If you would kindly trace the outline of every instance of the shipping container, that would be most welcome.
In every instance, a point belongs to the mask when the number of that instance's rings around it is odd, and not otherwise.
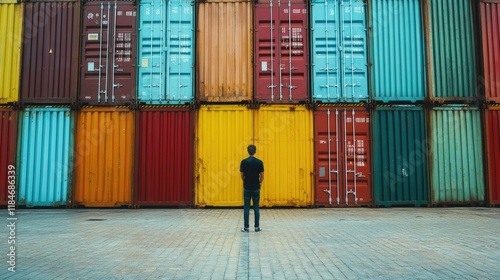
[[[85,104],[96,105],[121,105],[134,103],[136,98],[136,15],[137,7],[133,2],[118,1],[114,2],[108,1],[92,1],[83,3],[83,13],[81,59],[80,101]]]
[[[69,108],[59,107],[61,108],[26,108],[20,120],[20,129],[21,133],[18,142],[20,152],[18,162],[19,166],[18,197],[18,204],[29,207],[40,206],[62,206],[71,203],[72,170],[73,160],[73,114]]]
[[[73,204],[89,207],[116,207],[132,205],[133,170],[134,150],[134,112],[124,107],[90,107],[81,109],[78,114],[75,148],[75,158],[74,167],[75,179],[73,197]]]
[[[370,129],[371,123],[369,110],[359,106],[322,106],[317,108],[314,114],[315,169],[315,204],[319,206],[353,206],[372,205],[372,195],[371,182],[372,178],[371,169],[371,138]]]
[[[185,104],[194,102],[194,60],[195,46],[194,1],[188,0],[140,0],[138,67],[138,94],[137,98],[140,102],[148,104]]]
[[[282,105],[274,105],[272,106],[261,106],[259,110],[254,111],[254,133],[253,137],[257,150],[256,156],[264,162],[265,176],[260,195],[260,205],[269,207],[274,206],[290,206],[299,207],[314,205],[313,180],[314,165],[313,121],[312,111],[308,110],[304,106]]]
[[[370,9],[371,41],[371,92],[374,100],[385,102],[414,102],[423,101],[426,96],[426,78],[425,43],[420,0],[372,0]]]
[[[312,97],[315,102],[323,103],[342,102],[361,102],[369,99],[367,61],[367,51],[366,2],[357,0],[313,0],[310,2],[311,8],[311,53]]]
[[[488,196],[490,205],[500,205],[500,171],[499,173],[500,167],[500,106],[496,105],[485,110],[485,133],[487,140],[487,149],[485,155],[487,156],[488,164],[488,179],[489,191]]]
[[[196,89],[197,98],[203,102],[231,102],[250,101],[253,97],[253,66],[252,61],[253,31],[253,1],[247,0],[209,0],[197,2],[196,66],[197,82]]]
[[[424,206],[428,204],[427,147],[425,128],[425,114],[423,108],[419,106],[385,106],[375,108],[373,119],[373,157],[374,181],[373,185],[374,205],[379,206],[396,206],[400,205],[411,206]]]
[[[0,107],[0,182],[0,205],[8,205],[9,200],[11,200],[11,206],[15,200],[9,198],[9,190],[11,190],[17,186],[17,181],[19,177],[18,165],[16,164],[17,146],[18,111],[14,110],[10,107]]]
[[[21,57],[23,17],[24,4],[9,4],[12,3],[17,3],[17,1],[4,1],[6,0],[0,2],[0,104],[4,104],[17,103],[19,100],[19,94],[21,62]]]
[[[483,57],[484,77],[484,84],[486,100],[491,102],[500,103],[500,22],[500,2],[495,0],[481,0],[480,5],[481,26],[482,34]]]
[[[194,142],[194,127],[193,111],[184,107],[164,107],[153,106],[141,108],[136,114],[135,167],[134,204],[139,205],[178,206],[189,206],[193,204],[193,176],[194,156],[193,152]]]
[[[430,110],[429,128],[430,146],[431,151],[429,161],[431,188],[432,205],[442,204],[447,205],[470,203],[483,203],[485,196],[481,124],[479,109],[475,107],[457,106],[437,107]]]
[[[429,96],[431,100],[440,102],[447,101],[453,101],[474,100],[476,97],[476,62],[475,57],[476,53],[475,44],[476,40],[473,25],[474,20],[471,0],[434,0],[430,1],[425,1],[427,26],[427,40],[429,48],[428,54],[429,74]]]
[[[22,103],[46,103],[71,104],[77,102],[79,41],[80,27],[80,2],[76,0],[70,1],[38,1],[25,4],[24,24],[23,63],[21,77],[22,81],[21,92]]]
[[[196,130],[195,143],[196,147],[195,168],[195,205],[200,206],[243,206],[243,185],[239,170],[241,160],[248,155],[246,149],[249,144],[253,144],[253,111],[244,106],[230,105],[204,105],[199,110],[195,124]],[[259,156],[259,146],[256,154]]]
[[[254,48],[255,66],[254,78],[255,99],[261,102],[272,103],[301,103],[309,100],[309,79],[308,75],[309,69],[308,6],[303,0],[290,0],[286,1],[276,0],[263,0],[255,3],[255,44]]]

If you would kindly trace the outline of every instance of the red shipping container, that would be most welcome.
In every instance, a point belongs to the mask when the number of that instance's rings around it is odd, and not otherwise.
[[[24,33],[22,68],[22,102],[27,103],[45,103],[71,104],[77,102],[79,40],[80,26],[80,2],[75,0],[63,2],[58,1],[50,2],[41,2],[25,3]]]
[[[19,176],[19,172],[16,165],[16,152],[18,119],[17,118],[18,112],[8,107],[0,107],[0,205],[7,205],[9,201],[9,183],[13,183],[12,185],[17,187],[17,179]],[[14,176],[14,181],[13,178],[8,176]]]
[[[485,129],[487,141],[488,174],[489,192],[489,201],[490,205],[500,205],[500,171],[499,173],[500,167],[500,106],[496,106],[494,107],[490,107],[486,112],[486,129]]]
[[[191,206],[193,199],[193,176],[194,156],[193,151],[194,127],[193,112],[188,108],[173,108],[152,106],[141,109],[136,115],[136,148],[134,204],[139,205],[172,206]]]
[[[260,102],[273,103],[301,103],[309,100],[308,71],[309,64],[308,59],[309,55],[308,24],[308,5],[303,1],[293,0],[289,2],[281,1],[279,6],[277,0],[259,1],[255,6],[255,64],[254,62],[255,72],[254,77],[255,99]]]
[[[131,2],[114,2],[104,1],[102,2],[86,2],[83,6],[83,18],[82,53],[80,101],[85,104],[96,105],[123,105],[133,103],[136,97],[136,19],[137,7]]]
[[[332,107],[320,107],[314,112],[315,156],[315,204],[325,206],[353,206],[368,205],[372,203],[371,175],[371,151],[370,114],[368,110],[362,107]]]
[[[500,21],[500,1],[496,0],[482,0],[480,4],[482,38],[484,65],[484,83],[486,100],[498,103],[500,102]]]

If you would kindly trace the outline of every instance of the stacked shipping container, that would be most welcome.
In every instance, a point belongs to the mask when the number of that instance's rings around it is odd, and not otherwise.
[[[9,107],[0,107],[0,205],[7,205],[9,200],[9,191],[12,190],[12,187],[17,185],[16,181],[18,172],[16,163],[17,125],[18,112]]]

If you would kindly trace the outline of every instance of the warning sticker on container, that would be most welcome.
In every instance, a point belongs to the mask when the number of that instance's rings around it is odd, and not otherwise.
[[[94,62],[88,62],[88,71],[94,71],[95,69]]]
[[[266,60],[265,62],[264,60],[261,64],[261,70],[263,71],[267,71],[268,69]]]
[[[143,58],[142,60],[141,67],[146,68],[148,67],[148,59],[147,58]]]
[[[99,36],[98,33],[89,33],[88,36],[88,40],[91,41],[99,40]]]

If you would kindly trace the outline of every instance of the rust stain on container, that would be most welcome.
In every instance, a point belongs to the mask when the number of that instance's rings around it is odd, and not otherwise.
[[[252,60],[252,1],[209,1],[197,4],[197,44],[196,48],[197,58],[197,98],[202,101],[225,102],[234,102],[251,100],[253,91]]]
[[[0,205],[7,205],[9,200],[8,196],[9,194],[9,186],[17,186],[16,178],[19,176],[18,166],[16,164],[17,131],[18,123],[18,112],[9,107],[0,107],[0,181]],[[13,178],[8,176],[15,176]]]
[[[317,205],[332,206],[351,206],[370,205],[372,201],[372,194],[371,183],[372,179],[371,168],[371,138],[370,129],[371,123],[369,110],[361,107],[324,106],[317,109],[314,114],[315,139],[316,183],[315,201]]]
[[[132,204],[133,165],[134,149],[134,112],[126,108],[94,108],[83,108],[78,115],[75,148],[75,159],[74,168],[75,172],[74,203],[86,206],[109,207],[114,207]]]
[[[23,53],[22,88],[22,102],[27,103],[73,103],[77,101],[78,65],[80,21],[80,1],[67,1],[65,2],[40,2],[26,3],[25,14]]]
[[[81,102],[93,105],[120,105],[133,103],[136,97],[136,20],[137,8],[132,2],[87,2],[83,4],[82,54],[80,97]]]
[[[192,205],[193,189],[193,141],[194,131],[193,112],[188,108],[173,108],[153,106],[150,108],[144,108],[136,113],[136,146],[134,200],[134,204],[141,205],[161,205],[165,206],[178,205]]]

